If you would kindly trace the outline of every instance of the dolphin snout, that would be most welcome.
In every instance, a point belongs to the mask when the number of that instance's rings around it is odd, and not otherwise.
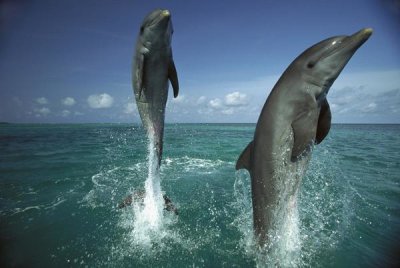
[[[352,38],[355,38],[365,41],[372,35],[373,31],[373,29],[371,28],[364,28],[352,35]]]
[[[161,13],[162,16],[165,17],[170,17],[170,13],[169,10],[163,10]]]

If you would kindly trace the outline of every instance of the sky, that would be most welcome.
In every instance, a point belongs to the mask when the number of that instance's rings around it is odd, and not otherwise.
[[[165,8],[170,10],[174,27],[172,47],[180,84],[179,98],[173,99],[171,86],[166,113],[166,123],[179,123],[256,122],[262,107],[270,91],[287,66],[301,53],[310,46],[331,36],[352,34],[362,28],[372,27],[374,32],[370,39],[358,50],[333,85],[328,96],[334,123],[400,123],[400,0],[341,0],[331,1],[321,0],[193,1],[173,0],[169,1],[103,0],[1,0],[0,5],[0,122],[31,123],[100,123],[105,122],[140,123],[131,85],[131,66],[137,35],[143,18],[155,8]]]

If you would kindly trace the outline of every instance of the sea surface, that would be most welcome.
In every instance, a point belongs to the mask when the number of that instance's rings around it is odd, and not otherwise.
[[[123,124],[82,124],[78,125],[2,124],[0,128],[0,267],[254,267],[258,266],[321,267],[394,267],[400,265],[400,125],[334,125],[326,139],[315,148],[306,173],[302,181],[298,198],[298,254],[296,259],[283,260],[276,256],[261,256],[253,242],[252,211],[249,174],[245,170],[235,171],[235,161],[253,137],[255,124],[166,124],[163,157],[160,173],[161,188],[177,208],[179,215],[163,210],[161,227],[153,231],[139,222],[133,206],[118,209],[118,204],[126,197],[136,191],[143,191],[148,172],[148,142],[144,131],[139,125]]]

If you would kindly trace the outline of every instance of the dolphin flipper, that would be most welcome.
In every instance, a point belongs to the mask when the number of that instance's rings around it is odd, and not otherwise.
[[[144,88],[143,87],[145,84],[144,80],[145,74],[144,76],[145,65],[144,67],[145,61],[145,55],[142,53],[138,53],[136,56],[136,62],[135,60],[136,68],[135,74],[136,80],[136,84],[135,86],[138,91],[139,92],[135,92],[137,101],[142,99],[142,92]]]
[[[317,118],[316,117],[306,113],[302,113],[292,124],[293,133],[294,137],[292,151],[291,160],[294,162],[304,153],[308,151],[311,147],[314,139],[315,138]]]
[[[331,125],[331,113],[329,104],[327,100],[325,99],[322,103],[321,105],[316,135],[315,142],[317,144],[321,143],[327,135],[329,133]]]
[[[244,150],[237,161],[236,166],[236,170],[242,169],[244,168],[248,170],[250,173],[250,159],[251,153],[253,146],[253,141],[251,141]]]
[[[168,77],[170,81],[173,88],[174,95],[175,99],[178,95],[179,91],[179,85],[177,73],[173,59],[171,57],[170,63],[168,69]]]

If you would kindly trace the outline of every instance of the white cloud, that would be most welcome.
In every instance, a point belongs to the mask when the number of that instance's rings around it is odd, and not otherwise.
[[[208,104],[211,108],[216,109],[221,109],[223,107],[223,103],[222,102],[219,98],[215,98],[215,99],[210,100]]]
[[[237,91],[226,95],[225,98],[225,104],[228,106],[244,106],[248,104],[248,100],[247,95]]]
[[[124,113],[127,114],[134,114],[136,110],[136,105],[132,102],[128,102],[130,103],[125,104],[124,109]]]
[[[73,106],[76,102],[74,98],[70,97],[65,97],[67,98],[62,99],[62,104],[66,106]]]
[[[46,116],[51,113],[50,109],[46,107],[41,107],[43,108],[35,109],[34,110],[35,114],[36,113],[35,115],[38,117],[42,116]]]
[[[367,106],[366,106],[361,109],[362,112],[366,112],[367,113],[375,111],[377,107],[377,104],[374,102],[369,103]]]
[[[113,104],[114,100],[113,97],[106,93],[101,93],[103,94],[98,94],[90,95],[87,100],[88,103],[91,108],[95,109],[106,108],[110,108]]]
[[[47,98],[43,97],[40,97],[35,100],[36,102],[37,103],[43,105],[48,104],[48,102]]]
[[[209,101],[207,105],[209,109],[198,109],[198,113],[201,114],[205,114],[209,113],[210,114],[216,111],[217,111],[221,114],[226,115],[232,115],[236,113],[238,111],[243,111],[243,110],[248,104],[248,99],[247,95],[239,92],[234,92],[226,95],[225,94],[224,101],[223,101],[219,98],[215,98]],[[201,104],[203,100],[204,99],[205,101],[205,98],[200,97],[202,98]],[[197,103],[199,102],[198,100]]]
[[[72,113],[68,110],[63,110],[61,113],[61,114],[63,117],[67,117]]]
[[[231,108],[225,109],[220,112],[223,114],[228,115],[232,115],[235,111],[232,107]]]
[[[206,99],[206,97],[204,96],[202,96],[198,98],[196,102],[197,105],[201,105],[201,104],[205,103]]]

